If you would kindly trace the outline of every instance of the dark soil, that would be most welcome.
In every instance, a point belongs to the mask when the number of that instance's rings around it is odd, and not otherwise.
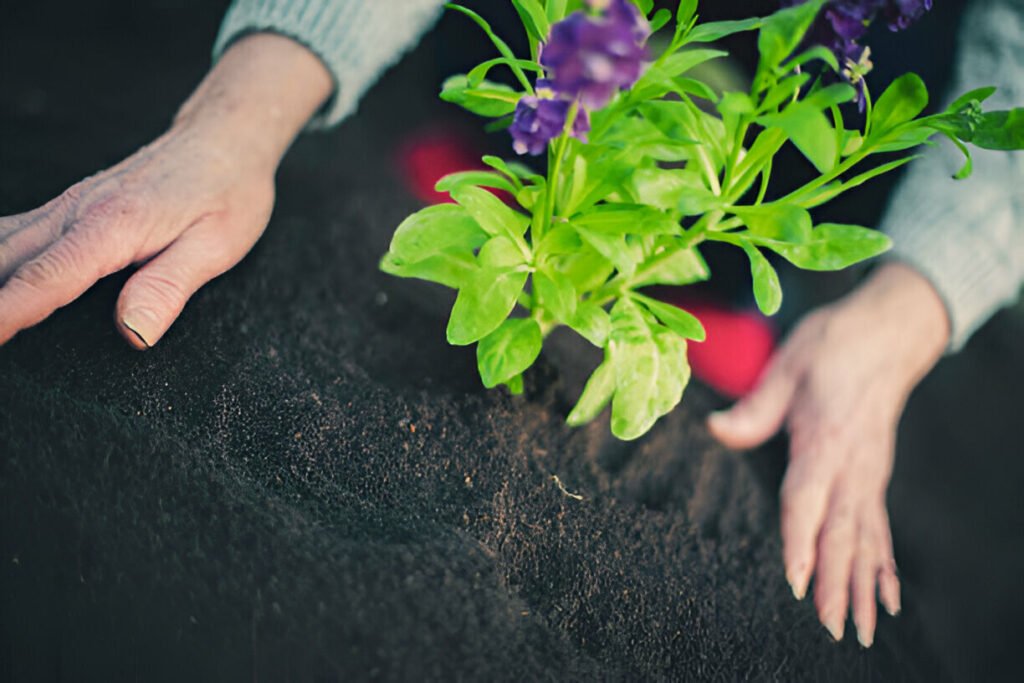
[[[623,444],[608,437],[606,421],[573,432],[562,421],[593,359],[570,339],[558,339],[529,378],[525,399],[480,389],[472,352],[443,343],[447,292],[382,276],[374,267],[394,226],[417,205],[399,186],[390,155],[419,122],[446,115],[434,103],[436,36],[373,92],[360,116],[333,135],[304,138],[280,172],[278,209],[268,233],[244,264],[202,291],[156,350],[135,354],[115,335],[110,314],[123,275],[102,282],[78,302],[0,350],[0,681],[452,680],[934,680],[1004,675],[1019,658],[1022,557],[1020,410],[1020,323],[1007,314],[926,382],[910,407],[893,487],[893,520],[905,589],[905,613],[897,620],[882,617],[877,645],[866,653],[851,638],[833,645],[808,604],[794,602],[782,577],[774,493],[782,450],[738,456],[713,445],[701,423],[720,400],[694,383],[680,408],[640,443]],[[154,137],[204,70],[222,5],[150,2],[0,5],[0,214],[26,210]]]

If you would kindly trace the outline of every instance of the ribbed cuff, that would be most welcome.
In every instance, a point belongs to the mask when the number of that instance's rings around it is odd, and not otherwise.
[[[334,95],[311,121],[308,129],[332,127],[356,110],[360,99],[386,69],[397,62],[439,15],[443,0],[235,0],[226,15],[214,47],[214,60],[218,59],[234,41],[247,34],[266,31],[281,34],[299,42],[318,56],[331,73],[335,84]]]
[[[954,148],[942,140],[940,149],[930,150],[926,158],[913,162],[907,175],[894,195],[881,227],[893,240],[895,246],[890,257],[909,264],[928,279],[944,302],[952,326],[948,353],[959,351],[975,331],[999,309],[1017,300],[1024,276],[1024,152],[996,152],[974,149],[974,175],[963,181],[950,179],[964,161]],[[1015,107],[1024,92],[1024,5],[1024,0],[980,0],[968,8],[961,34],[953,96],[984,85],[995,84],[1000,91],[983,105],[990,110]]]
[[[957,167],[937,154],[919,161],[895,195],[882,227],[893,240],[894,247],[890,257],[907,263],[928,279],[944,302],[952,326],[948,353],[958,352],[978,328],[998,310],[1016,300],[1024,277],[1024,221],[1016,184],[1024,181],[1021,155],[980,151],[975,154],[976,175],[964,181],[954,181],[950,177]]]

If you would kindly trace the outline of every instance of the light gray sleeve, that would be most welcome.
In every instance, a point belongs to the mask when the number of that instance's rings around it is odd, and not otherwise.
[[[214,47],[214,59],[218,58],[236,39],[253,32],[269,31],[287,36],[303,44],[319,57],[331,73],[335,83],[334,95],[321,112],[311,121],[310,128],[324,128],[337,124],[355,110],[362,95],[373,85],[383,72],[400,58],[434,22],[440,13],[444,0],[235,0],[227,12]]]
[[[973,148],[974,174],[964,181],[950,179],[963,163],[962,156],[945,140],[938,149],[930,150],[924,159],[915,161],[894,195],[881,227],[894,241],[893,257],[909,264],[929,279],[944,301],[952,326],[949,352],[959,351],[976,329],[1001,308],[1015,301],[1024,282],[1024,153],[984,151]],[[1000,91],[984,103],[985,110],[1006,109],[1024,105],[1024,0],[979,0],[968,9],[961,34],[952,96],[986,85],[997,85]]]

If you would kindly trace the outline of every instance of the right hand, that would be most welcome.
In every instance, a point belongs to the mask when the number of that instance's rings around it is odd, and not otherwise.
[[[312,53],[291,39],[269,34],[255,34],[238,41],[225,54],[182,109],[170,131],[114,167],[82,181],[35,211],[0,219],[0,345],[77,298],[101,278],[133,264],[145,264],[127,281],[116,304],[118,329],[136,349],[150,348],[164,335],[195,291],[239,262],[258,240],[268,223],[274,200],[274,176],[279,162],[295,136],[330,94],[333,84],[325,67]]]
[[[247,159],[187,129],[174,129],[114,167],[79,182],[51,202],[32,212],[0,219],[0,325],[0,345],[19,331],[46,319],[54,310],[75,300],[100,278],[134,264],[145,264],[126,282],[116,305],[116,319],[119,330],[131,344],[140,350],[154,345],[174,322],[191,296],[204,284],[237,264],[256,242],[268,223],[274,200],[274,167]]]

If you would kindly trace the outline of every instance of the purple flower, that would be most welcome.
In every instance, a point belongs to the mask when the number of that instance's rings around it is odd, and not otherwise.
[[[550,83],[543,79],[537,81],[537,96],[523,96],[517,105],[510,131],[514,141],[513,148],[519,154],[537,155],[542,153],[550,141],[563,133],[572,103],[564,99],[555,99]],[[581,106],[572,127],[571,135],[584,142],[590,129],[589,115]]]
[[[933,0],[891,0],[886,3],[885,14],[890,30],[897,31],[905,29],[915,22],[927,11],[932,10]]]
[[[865,103],[864,90],[864,77],[872,68],[869,49],[858,42],[866,33],[871,23],[880,12],[885,17],[891,30],[898,31],[908,27],[933,6],[933,0],[833,0],[828,3],[809,30],[806,43],[816,45],[823,45],[835,54],[839,62],[843,78],[858,89],[858,103],[862,111]],[[783,6],[793,6],[803,4],[807,0],[783,0]]]
[[[543,47],[539,62],[549,71],[553,88],[560,96],[570,99],[578,99],[587,109],[598,109],[606,105],[619,90],[633,85],[639,78],[649,55],[644,43],[650,32],[650,27],[636,6],[627,0],[588,0],[588,6],[598,14],[576,12],[553,26],[547,43]]]

